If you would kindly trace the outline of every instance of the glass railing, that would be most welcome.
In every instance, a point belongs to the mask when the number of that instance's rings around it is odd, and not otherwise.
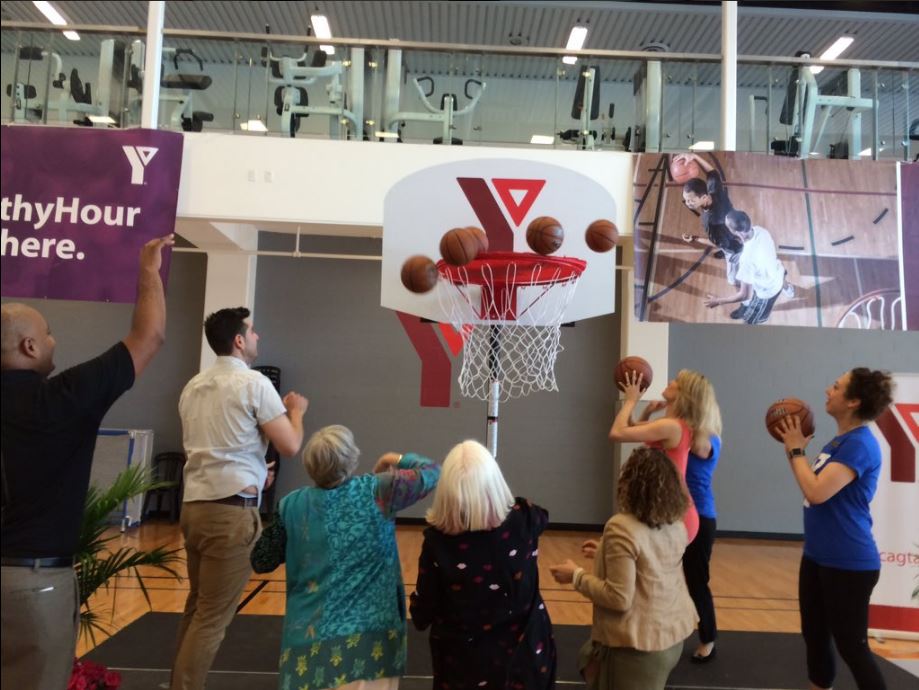
[[[561,49],[437,45],[389,41],[334,40],[334,54],[321,51],[317,39],[166,30],[157,121],[159,128],[187,131],[230,132],[241,135],[443,144],[527,146],[623,151],[678,151],[719,146],[721,75],[719,56],[581,50],[575,64],[565,63]],[[739,58],[737,110],[737,150],[820,157],[868,157],[912,159],[919,150],[919,142],[909,140],[910,125],[919,118],[919,63],[835,63],[814,74],[800,59]],[[2,28],[2,121],[105,127],[140,127],[144,65],[143,31],[108,27],[76,27],[83,38],[79,43],[67,41],[59,31],[5,22]]]

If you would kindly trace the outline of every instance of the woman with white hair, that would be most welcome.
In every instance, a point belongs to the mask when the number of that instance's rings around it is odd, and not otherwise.
[[[430,460],[415,454],[385,453],[378,461],[372,474],[354,476],[360,452],[349,429],[335,425],[322,428],[310,437],[303,454],[303,464],[316,486],[299,488],[282,499],[275,522],[263,532],[252,553],[252,566],[257,573],[269,572],[286,562],[287,599],[279,667],[279,687],[342,688],[349,690],[395,690],[406,667],[405,595],[395,534],[394,515],[424,497],[436,486],[441,469]]]
[[[525,499],[513,497],[494,458],[482,444],[467,440],[451,449],[443,464],[443,473],[426,520],[431,526],[425,530],[415,593],[411,595],[410,610],[414,626],[420,630],[430,627],[434,688],[523,688],[534,690],[555,687],[556,653],[549,616],[540,594],[537,562],[538,540],[548,521],[548,512]]]

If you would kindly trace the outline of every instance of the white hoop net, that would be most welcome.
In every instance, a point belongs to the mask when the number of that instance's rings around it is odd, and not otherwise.
[[[455,267],[438,264],[440,275],[437,292],[441,305],[450,322],[464,338],[463,363],[458,381],[464,397],[489,401],[495,381],[500,384],[499,401],[525,396],[539,390],[558,391],[553,364],[562,348],[560,341],[561,320],[574,294],[584,263],[576,259],[556,259],[531,255],[495,254],[485,256],[464,267]]]

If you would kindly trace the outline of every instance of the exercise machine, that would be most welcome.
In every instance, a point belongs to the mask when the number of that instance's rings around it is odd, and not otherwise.
[[[397,135],[396,141],[402,141],[402,130],[408,121],[439,123],[441,127],[441,134],[433,139],[433,144],[452,145],[462,145],[462,139],[453,136],[455,118],[467,115],[474,111],[486,89],[486,83],[477,79],[467,79],[464,85],[464,94],[468,101],[467,105],[461,109],[457,109],[458,101],[456,94],[450,93],[441,94],[440,107],[435,106],[429,99],[434,94],[434,79],[428,76],[412,78],[412,82],[418,93],[425,112],[399,110],[402,78],[402,51],[398,49],[390,49],[387,54],[386,79],[386,90],[384,100],[383,131]]]
[[[168,116],[169,129],[181,129],[187,132],[202,132],[204,122],[213,122],[214,116],[211,112],[195,110],[194,103],[195,94],[207,90],[212,85],[212,78],[204,73],[203,60],[189,48],[163,47],[163,56],[172,55],[173,72],[162,74],[161,81],[160,101],[163,112],[167,110],[164,104],[173,104]],[[198,64],[198,73],[180,70],[179,58],[185,56]]]
[[[60,66],[60,58],[52,53],[51,58],[56,66],[57,78],[52,81],[52,86],[61,91],[54,104],[61,122],[67,121],[73,113],[77,116],[73,123],[81,126],[104,127],[122,127],[125,103],[124,95],[126,60],[126,46],[124,42],[114,39],[101,40],[99,63],[95,90],[88,81],[84,83],[77,68],[71,69],[69,76],[65,75]]]
[[[50,80],[52,74],[57,75],[61,70],[61,59],[56,53],[52,53],[35,46],[26,46],[19,49],[13,83],[6,85],[6,93],[11,99],[11,120],[16,123],[34,123],[46,121],[46,104],[48,96],[48,87],[46,86],[43,100],[38,98],[38,89],[31,82],[33,75],[32,63],[42,62],[45,58],[49,58],[46,77]],[[19,80],[20,68],[21,63],[29,63],[29,68],[24,82]]]
[[[817,151],[827,123],[831,115],[841,112],[847,112],[846,140],[831,147],[831,157],[860,159],[862,148],[862,114],[867,111],[873,113],[876,123],[877,99],[861,97],[860,69],[850,68],[826,84],[821,92],[815,76],[807,64],[792,70],[786,89],[786,95],[778,122],[792,127],[792,136],[787,140],[772,141],[771,148],[775,154],[807,158],[812,152]],[[875,126],[873,152],[878,150],[878,134]],[[799,53],[796,57],[811,57],[806,53]],[[751,130],[756,122],[751,117]],[[819,123],[815,120],[819,109]]]
[[[301,118],[311,115],[327,115],[329,119],[329,134],[333,139],[363,138],[364,82],[364,48],[350,48],[350,61],[337,60],[329,62],[326,52],[318,50],[309,58],[307,49],[299,57],[277,56],[267,46],[262,49],[263,64],[270,67],[269,83],[276,85],[273,98],[277,113],[281,118],[281,132],[286,136],[295,137],[300,127]],[[326,106],[310,105],[307,87],[321,80],[328,80],[325,86],[328,102]],[[347,78],[347,90],[343,85],[343,78]]]

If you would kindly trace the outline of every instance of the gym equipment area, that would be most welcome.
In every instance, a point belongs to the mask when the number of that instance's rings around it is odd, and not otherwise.
[[[620,58],[604,50],[574,59],[535,48],[521,56],[475,51],[466,46],[413,44],[403,46],[392,40],[323,42],[309,34],[299,43],[290,36],[183,33],[167,39],[161,53],[157,127],[192,133],[206,131],[280,137],[445,145],[539,145],[590,151],[659,152],[715,149],[719,124],[720,74],[715,57],[671,52],[668,43],[644,42],[640,51]],[[853,62],[818,70],[810,54],[801,50],[795,58],[738,58],[737,117],[738,148],[775,155],[818,158],[915,157],[919,152],[912,104],[919,101],[912,69]],[[119,128],[140,126],[147,52],[143,31],[118,35],[93,35],[78,51],[49,33],[7,34],[4,57],[2,122]]]

